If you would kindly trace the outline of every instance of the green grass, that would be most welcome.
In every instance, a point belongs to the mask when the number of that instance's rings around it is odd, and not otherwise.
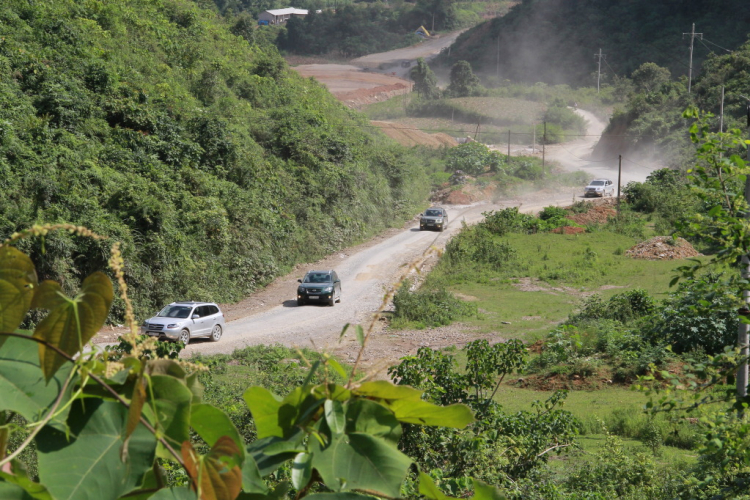
[[[493,277],[485,274],[472,279],[464,274],[461,278],[452,278],[449,273],[441,276],[451,291],[474,301],[482,314],[477,319],[469,319],[465,323],[481,334],[495,334],[504,338],[518,338],[532,342],[542,337],[568,316],[587,294],[599,293],[606,299],[617,293],[638,288],[644,289],[657,299],[664,299],[669,291],[669,282],[676,274],[675,269],[686,261],[653,261],[633,259],[623,253],[638,242],[635,238],[608,232],[595,232],[575,235],[544,233],[530,235],[512,234],[505,239],[518,253],[521,263]]]

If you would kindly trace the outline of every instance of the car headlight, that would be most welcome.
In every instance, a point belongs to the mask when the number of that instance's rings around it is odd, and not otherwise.
[[[171,329],[179,327],[179,325],[177,324],[168,324],[166,327],[166,328]]]
[[[304,294],[305,290],[303,287],[298,287],[297,293],[300,294]]]
[[[324,292],[328,293],[333,291],[333,287],[332,286],[328,286],[323,289],[323,293]]]

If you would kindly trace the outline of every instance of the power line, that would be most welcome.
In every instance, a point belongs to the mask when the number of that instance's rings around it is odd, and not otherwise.
[[[732,53],[733,51],[708,40],[704,38],[702,38],[702,39],[710,44],[720,48],[721,49],[729,53]]]

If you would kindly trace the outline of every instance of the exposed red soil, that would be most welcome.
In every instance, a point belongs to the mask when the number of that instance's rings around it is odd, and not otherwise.
[[[702,255],[687,241],[682,238],[674,238],[667,236],[657,236],[646,241],[639,243],[627,251],[626,255],[637,259],[654,260],[666,260],[683,259],[700,256]]]
[[[430,134],[406,125],[381,121],[371,121],[371,124],[381,129],[385,134],[401,144],[406,146],[423,145],[436,148],[445,146],[450,147],[457,145],[456,139],[443,133]]]
[[[617,202],[613,200],[603,200],[596,202],[590,202],[590,207],[588,211],[584,213],[574,214],[572,213],[567,216],[567,218],[578,224],[583,226],[595,224],[603,224],[607,222],[610,217],[614,217],[617,213],[613,205]]]

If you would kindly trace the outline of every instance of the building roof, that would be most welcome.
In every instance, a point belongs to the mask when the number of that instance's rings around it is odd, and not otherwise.
[[[299,9],[291,7],[290,8],[278,9],[268,10],[264,11],[267,12],[274,16],[278,16],[290,14],[307,15],[309,10],[305,9]]]

